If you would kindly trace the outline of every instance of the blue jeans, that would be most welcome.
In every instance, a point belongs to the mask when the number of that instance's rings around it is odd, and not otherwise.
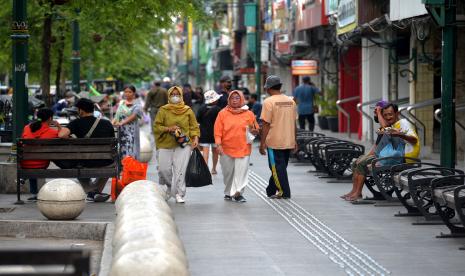
[[[29,183],[30,191],[31,194],[36,195],[38,194],[38,184],[37,179],[29,179]]]

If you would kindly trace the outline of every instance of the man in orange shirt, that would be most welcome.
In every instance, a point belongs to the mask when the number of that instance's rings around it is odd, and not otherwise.
[[[297,151],[296,134],[296,117],[297,119],[296,105],[293,99],[281,93],[282,84],[279,77],[271,75],[266,80],[264,88],[270,96],[264,101],[262,109],[261,118],[263,124],[262,129],[260,148],[260,153],[264,155],[268,153],[269,166],[272,174],[269,180],[269,184],[266,190],[267,196],[273,198],[290,198],[291,196],[287,172],[287,167],[291,150]]]

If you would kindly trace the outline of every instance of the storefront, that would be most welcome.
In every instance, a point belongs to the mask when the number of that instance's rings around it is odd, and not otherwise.
[[[358,96],[362,99],[362,69],[361,48],[360,44],[355,44],[341,46],[339,60],[339,99],[342,100]],[[357,10],[358,2],[357,0],[340,0],[337,13],[337,36],[343,36],[354,30],[358,24]],[[342,104],[342,108],[346,110],[350,115],[351,119],[350,132],[358,134],[360,139],[362,132],[362,128],[360,118],[360,114],[356,109],[356,104],[361,100],[356,100]],[[339,132],[346,132],[348,127],[347,124],[347,118],[341,113],[339,113]]]

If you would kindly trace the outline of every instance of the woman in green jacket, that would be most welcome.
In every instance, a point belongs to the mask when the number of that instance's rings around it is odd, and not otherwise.
[[[166,196],[167,201],[171,196],[176,198],[176,202],[181,203],[185,202],[186,185],[185,180],[185,174],[192,149],[198,147],[198,140],[200,132],[196,118],[194,113],[190,107],[184,104],[182,96],[183,92],[181,87],[175,86],[168,89],[168,103],[160,108],[156,116],[153,128],[154,130],[158,161],[159,185],[167,185]]]

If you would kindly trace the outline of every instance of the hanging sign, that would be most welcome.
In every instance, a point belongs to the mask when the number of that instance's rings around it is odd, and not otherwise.
[[[338,0],[325,0],[325,14],[328,15],[334,14],[337,13],[338,7]]]
[[[356,0],[341,0],[339,3],[337,15],[338,15],[337,20],[338,20],[337,27],[337,31],[338,35],[344,33],[348,32],[354,29],[357,25],[357,5]]]
[[[317,75],[318,73],[318,62],[315,60],[293,60],[291,65],[292,75]]]

